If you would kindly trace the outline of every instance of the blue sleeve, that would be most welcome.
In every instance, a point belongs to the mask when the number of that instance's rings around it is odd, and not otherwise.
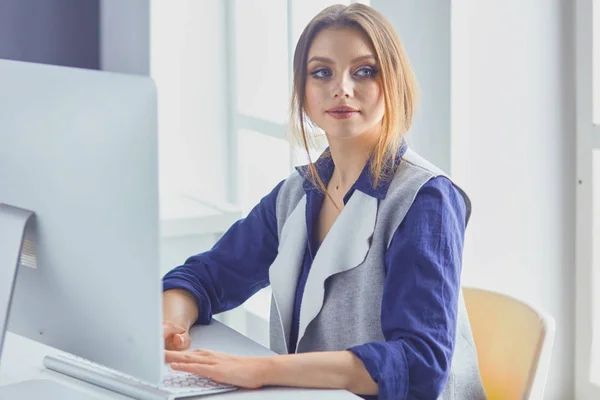
[[[278,249],[278,237],[276,213],[276,204],[277,196],[282,185],[282,181],[250,211],[247,217],[236,222],[220,239],[211,250],[193,256],[187,259],[184,265],[175,268],[163,277],[163,290],[176,289],[185,289],[195,297],[199,312],[197,323],[207,324],[211,321],[212,315],[232,309],[240,305],[259,290],[269,285],[268,269],[276,257]]]
[[[380,399],[436,399],[442,391],[448,378],[454,348],[463,246],[467,212],[463,197],[447,178],[437,176],[425,184],[418,193],[413,204],[395,233],[385,257],[386,275],[382,302],[381,321],[385,342],[372,342],[349,349],[361,360],[373,379],[378,385]]]

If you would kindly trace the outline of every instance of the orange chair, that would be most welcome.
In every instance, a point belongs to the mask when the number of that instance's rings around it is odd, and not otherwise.
[[[555,328],[554,319],[531,305],[504,294],[477,288],[463,287],[463,294],[478,354],[479,369],[488,400],[542,400],[551,357]]]

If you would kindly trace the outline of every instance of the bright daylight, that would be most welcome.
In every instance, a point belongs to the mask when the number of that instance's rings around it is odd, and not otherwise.
[[[372,400],[600,400],[600,1],[535,0],[519,1],[439,0],[0,0],[0,399],[237,400],[251,399]]]

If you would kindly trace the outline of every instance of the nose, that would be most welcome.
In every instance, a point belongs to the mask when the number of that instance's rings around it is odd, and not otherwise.
[[[334,98],[349,98],[353,96],[353,83],[351,78],[346,74],[342,74],[334,83],[334,87],[333,92],[334,94]]]

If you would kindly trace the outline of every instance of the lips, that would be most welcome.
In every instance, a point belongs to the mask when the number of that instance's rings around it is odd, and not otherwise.
[[[356,109],[349,106],[340,106],[332,108],[326,111],[329,113],[334,113],[355,112],[359,112]]]
[[[340,107],[335,107],[330,109],[326,111],[329,115],[336,119],[347,119],[351,118],[359,113],[359,111],[351,107],[347,106],[338,106]]]

